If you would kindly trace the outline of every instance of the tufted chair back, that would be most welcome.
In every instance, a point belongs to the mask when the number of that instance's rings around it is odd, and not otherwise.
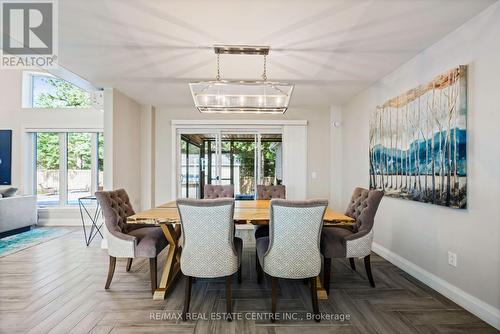
[[[216,185],[206,184],[204,187],[204,198],[206,199],[227,198],[234,198],[234,186],[232,185]]]
[[[183,240],[183,248],[180,263],[182,272],[187,276],[210,278],[226,276],[233,274],[238,270],[239,261],[233,241],[234,233],[234,224],[233,220],[234,206],[234,199],[178,199],[177,206],[179,211],[181,223]]]
[[[373,228],[374,218],[383,195],[383,191],[377,190],[370,190],[358,187],[354,191],[345,214],[350,217],[356,219],[356,224],[355,226],[357,231],[363,231],[368,232]]]
[[[299,279],[313,277],[319,274],[321,267],[320,239],[323,223],[324,214],[328,204],[328,200],[314,200],[294,201],[278,199],[272,199],[270,205],[270,228],[269,247],[263,258],[263,268],[265,272],[274,277]]]
[[[126,234],[127,232],[127,218],[135,213],[130,202],[127,192],[123,189],[119,189],[112,191],[97,191],[95,195],[101,206],[107,228],[110,233],[118,232]]]
[[[285,189],[286,189],[284,185],[272,185],[268,186],[262,185],[257,185],[257,199],[260,200],[281,199],[285,199],[286,197],[286,193]]]

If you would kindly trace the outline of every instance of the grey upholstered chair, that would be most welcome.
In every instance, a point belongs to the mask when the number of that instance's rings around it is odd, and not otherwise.
[[[331,269],[331,258],[349,258],[352,270],[356,270],[355,265],[354,258],[364,258],[365,267],[369,281],[373,288],[375,285],[371,271],[370,256],[373,238],[373,228],[374,218],[383,195],[383,191],[377,190],[369,190],[362,188],[356,188],[353,193],[350,203],[345,214],[350,217],[354,218],[356,222],[354,226],[338,227],[331,226],[323,228],[321,243],[321,251],[324,257],[323,285],[329,294]]]
[[[271,185],[273,186],[257,185],[257,200],[283,199],[287,198],[286,197],[286,189],[285,185]],[[263,237],[269,236],[269,225],[256,225],[254,231],[254,235],[256,239]]]
[[[262,185],[257,185],[257,199],[265,200],[276,199],[285,199],[286,197],[286,189],[284,185],[268,185],[270,186]]]
[[[206,199],[227,198],[234,198],[234,186],[232,185],[218,185],[206,184],[204,187],[204,198]]]
[[[260,264],[257,268],[257,277],[259,284],[262,279],[262,271],[272,277],[272,315],[276,314],[278,278],[295,279],[309,279],[310,283],[313,311],[315,315],[319,315],[316,286],[316,277],[320,274],[321,266],[320,239],[324,214],[328,204],[328,200],[290,201],[279,199],[272,199],[270,206],[270,236],[257,239],[256,243],[257,253],[257,260]],[[319,321],[319,317],[315,316],[315,320]],[[275,320],[274,315],[271,320]]]
[[[226,277],[226,306],[228,315],[231,314],[231,276],[238,271],[238,282],[241,283],[241,264],[242,240],[233,236],[235,232],[233,219],[234,207],[234,199],[206,199],[202,200],[190,199],[178,199],[177,204],[181,221],[183,241],[183,248],[180,261],[181,271],[187,278],[185,300],[182,317],[185,321],[189,308],[192,282],[193,278],[211,278]],[[226,320],[231,320],[230,316]]]
[[[135,213],[134,212],[127,193],[124,189],[120,189],[113,191],[100,191],[96,192],[96,196],[101,206],[105,220],[106,230],[106,237],[108,244],[108,252],[110,260],[107,280],[105,285],[105,289],[109,289],[114,274],[117,257],[128,259],[126,268],[126,272],[130,270],[133,259],[138,257],[149,258],[150,265],[151,287],[152,292],[156,291],[157,283],[157,255],[166,247],[168,243],[160,227],[141,225],[127,224],[127,218]]]

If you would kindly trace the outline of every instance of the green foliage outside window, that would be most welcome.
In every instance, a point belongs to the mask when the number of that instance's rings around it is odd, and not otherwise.
[[[275,177],[276,154],[274,147],[276,143],[274,142],[262,142],[261,145],[262,156],[263,162],[263,176],[266,177]]]
[[[103,171],[104,167],[104,137],[103,133],[99,133],[98,136],[98,169],[99,171]]]
[[[237,160],[240,164],[240,176],[245,177],[254,177],[254,165],[255,161],[254,156],[255,146],[253,142],[239,141],[233,141],[233,152]],[[272,142],[261,142],[261,149],[263,161],[263,176],[268,177],[275,177],[275,168],[276,154],[272,146],[276,143]]]
[[[69,133],[68,136],[68,141],[67,148],[68,152],[67,159],[67,163],[68,169],[72,170],[77,169],[82,170],[86,170],[91,169],[92,159],[92,154],[91,133]]]
[[[67,148],[68,152],[67,157],[67,165],[70,170],[76,169],[85,170],[91,169],[92,159],[92,148],[91,133],[76,133],[68,133],[67,142]],[[50,170],[55,170],[59,169],[59,159],[60,155],[59,150],[59,137],[58,133],[45,133],[41,132],[37,134],[37,166],[39,169]],[[104,138],[102,134],[98,134],[98,165],[99,171],[103,171],[103,166]]]
[[[38,133],[36,142],[37,146],[37,166],[39,169],[50,170],[55,170],[59,169],[59,137],[57,133]]]
[[[88,107],[91,105],[90,100],[90,94],[74,85],[62,79],[50,77],[45,77],[41,79],[48,87],[49,92],[43,92],[34,97],[33,107],[40,108],[57,108],[80,107]]]
[[[247,142],[243,141],[239,142],[235,141],[233,144],[233,153],[235,157],[235,160],[239,162],[240,166],[240,177],[253,177],[254,173],[254,153],[255,149],[254,142]],[[229,145],[229,142],[226,143]]]

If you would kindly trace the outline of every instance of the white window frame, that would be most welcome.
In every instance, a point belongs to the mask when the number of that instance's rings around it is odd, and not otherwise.
[[[58,133],[59,139],[59,151],[60,155],[59,162],[59,203],[55,205],[37,205],[38,207],[45,208],[66,207],[73,208],[77,205],[68,203],[68,172],[67,163],[68,159],[67,152],[67,141],[69,133],[91,133],[91,148],[92,152],[91,161],[91,184],[90,191],[92,196],[98,188],[99,177],[98,175],[99,171],[98,160],[99,162],[98,136],[103,134],[103,129],[45,129],[28,129],[24,130],[32,137],[28,142],[30,147],[29,148],[31,164],[29,173],[31,178],[31,189],[28,191],[35,196],[37,195],[37,143],[36,139],[37,133]]]
[[[22,86],[22,107],[29,109],[48,109],[46,108],[38,108],[33,106],[33,76],[44,76],[48,77],[57,78],[55,76],[49,73],[44,72],[30,71],[23,71]]]
[[[86,81],[72,73],[64,70],[62,72],[54,74],[40,71],[23,71],[22,82],[22,108],[25,109],[53,110],[53,108],[33,107],[33,76],[45,76],[64,80],[84,91],[90,94],[90,105],[86,107],[70,107],[58,108],[56,109],[71,110],[103,110],[103,90],[91,85]]]

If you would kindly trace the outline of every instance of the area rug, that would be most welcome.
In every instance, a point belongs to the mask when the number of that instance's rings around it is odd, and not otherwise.
[[[60,228],[54,228],[35,228],[29,231],[6,237],[0,239],[0,258],[17,252],[39,244],[62,236],[67,234],[71,232],[71,230]]]

